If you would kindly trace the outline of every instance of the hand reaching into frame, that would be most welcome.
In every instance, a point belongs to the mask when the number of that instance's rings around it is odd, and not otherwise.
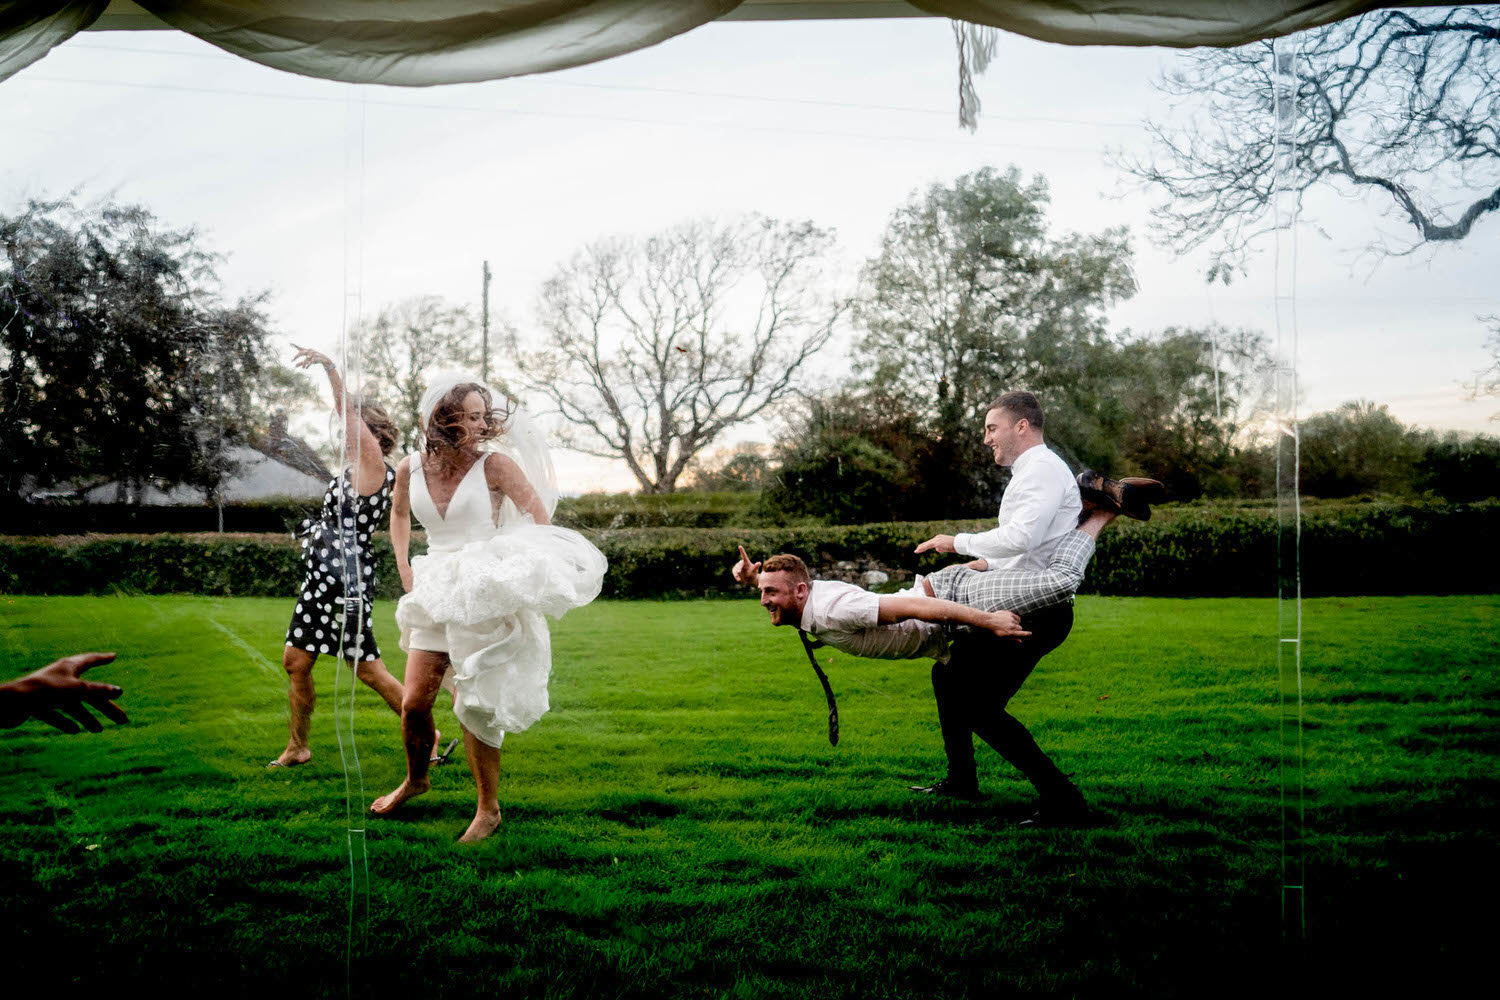
[[[114,661],[115,652],[90,652],[64,657],[32,673],[0,686],[0,727],[10,728],[18,725],[31,716],[65,733],[78,733],[81,727],[91,732],[102,732],[103,726],[89,710],[90,705],[115,723],[123,724],[128,721],[126,714],[113,700],[123,695],[122,687],[84,680],[80,675],[94,666]]]

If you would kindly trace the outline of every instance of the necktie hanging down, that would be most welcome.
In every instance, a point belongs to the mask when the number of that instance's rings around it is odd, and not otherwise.
[[[839,739],[839,724],[836,700],[827,676],[817,662],[814,649],[823,645],[822,642],[809,639],[807,633],[799,629],[798,634],[801,639],[811,665],[824,689],[829,710],[829,744],[836,746]]]

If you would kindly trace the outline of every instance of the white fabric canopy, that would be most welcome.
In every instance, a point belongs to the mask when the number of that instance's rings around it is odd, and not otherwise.
[[[911,0],[914,6],[945,17],[987,25],[1042,40],[1077,45],[1147,45],[1228,47],[1291,33],[1385,6],[1450,6],[1440,0],[1421,0],[1401,4],[1377,3],[1366,0],[1160,0],[1141,2],[1122,0]]]
[[[101,14],[107,5],[107,0],[93,0],[93,2],[18,3],[0,4],[0,81],[5,79],[44,56],[54,47],[88,26]]]
[[[776,0],[134,0],[157,19],[237,55],[279,69],[320,78],[362,83],[431,85],[494,79],[582,65],[646,47],[735,11],[739,17],[837,17],[889,12],[893,5],[862,0],[825,0],[813,3]],[[1074,44],[1234,45],[1298,30],[1390,4],[1354,0],[1020,0],[911,0],[912,8],[1053,41]],[[108,5],[104,0],[28,0],[0,4],[0,80],[12,75],[99,18]]]
[[[481,81],[583,65],[656,44],[732,11],[738,0],[349,0],[139,0],[138,5],[171,27],[183,30],[227,51],[271,67],[313,77],[351,82],[416,86]],[[54,0],[24,6],[51,12],[49,17],[0,16],[0,80],[14,73],[96,19],[107,5],[99,0]]]

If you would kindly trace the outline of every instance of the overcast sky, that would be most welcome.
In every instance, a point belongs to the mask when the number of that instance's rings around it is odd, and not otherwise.
[[[946,20],[715,23],[645,51],[567,72],[492,83],[416,89],[361,87],[306,79],[265,69],[175,32],[86,32],[0,86],[0,208],[10,211],[28,197],[78,191],[145,204],[172,225],[196,225],[228,260],[221,272],[232,292],[271,289],[274,325],[284,338],[334,351],[345,315],[425,292],[476,304],[482,259],[495,271],[491,309],[527,329],[540,281],[576,248],[605,235],[645,233],[689,217],[756,211],[835,227],[850,275],[872,250],[889,213],[915,189],[990,164],[1048,178],[1056,229],[1088,231],[1123,223],[1134,233],[1140,294],[1113,312],[1115,327],[1142,331],[1214,321],[1273,332],[1271,254],[1256,259],[1249,278],[1228,288],[1205,286],[1202,258],[1177,259],[1146,242],[1151,200],[1129,188],[1104,159],[1106,148],[1140,148],[1143,120],[1163,111],[1151,80],[1180,55],[1161,49],[1067,48],[1007,35],[979,88],[984,110],[975,136],[956,128],[954,44]],[[1327,239],[1308,226],[1299,235],[1297,299],[1304,415],[1358,397],[1384,402],[1407,423],[1492,432],[1500,400],[1465,401],[1460,383],[1486,364],[1480,315],[1500,312],[1500,284],[1494,280],[1500,224],[1488,219],[1462,245],[1378,264],[1353,254],[1383,228],[1374,202],[1326,197],[1311,203]],[[624,467],[564,454],[557,463],[565,492],[634,486]],[[818,374],[838,378],[841,362],[831,354]]]

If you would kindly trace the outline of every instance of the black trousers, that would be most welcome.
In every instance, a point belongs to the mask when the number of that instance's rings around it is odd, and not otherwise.
[[[1022,626],[1033,634],[1017,643],[979,630],[964,630],[952,637],[949,661],[933,665],[932,681],[948,764],[948,777],[954,784],[973,784],[977,779],[972,736],[976,734],[1027,777],[1044,798],[1077,795],[1075,786],[1040,749],[1026,728],[1006,710],[1009,702],[1042,657],[1063,643],[1073,624],[1072,603],[1051,607],[1023,616]]]

